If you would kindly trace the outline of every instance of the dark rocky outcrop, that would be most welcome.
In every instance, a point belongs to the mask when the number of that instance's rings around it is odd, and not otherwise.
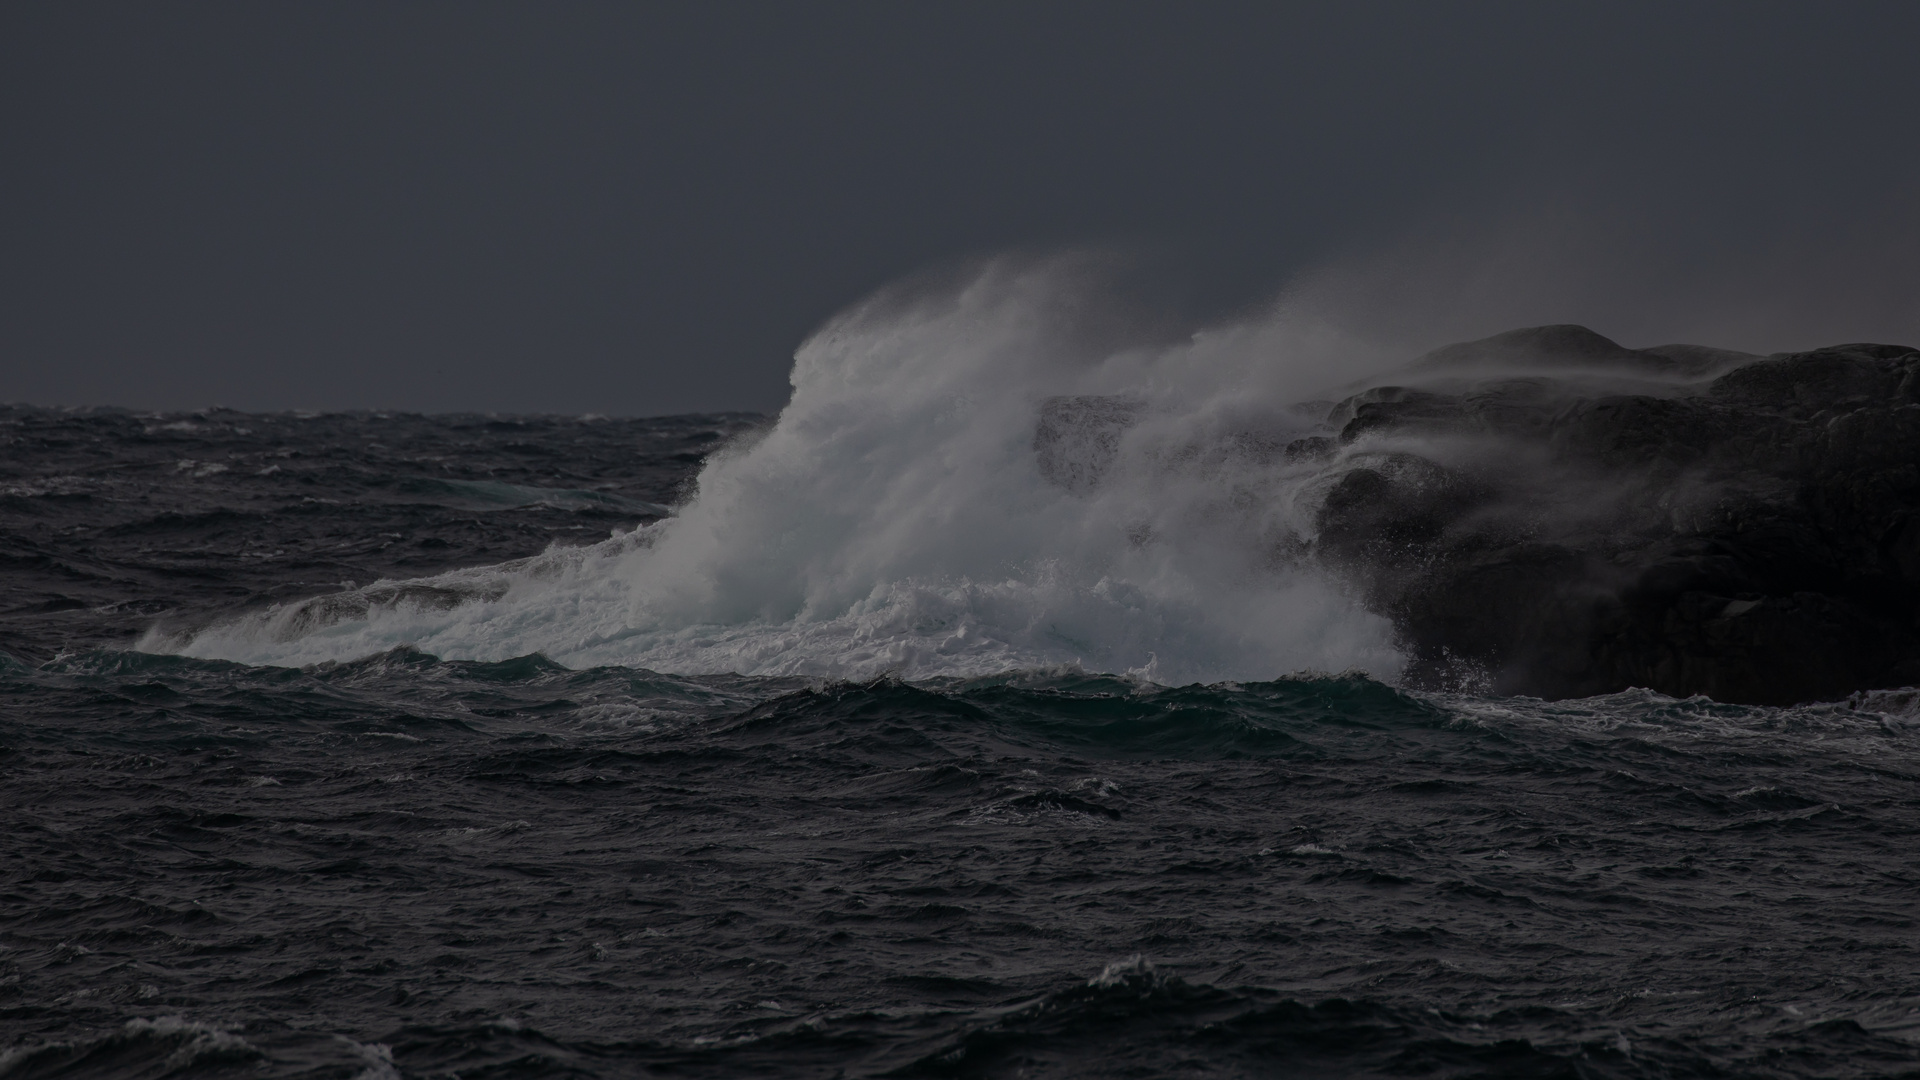
[[[1410,655],[1412,682],[1552,697],[1582,696],[1638,686],[1735,702],[1783,704],[1842,697],[1859,689],[1920,684],[1920,351],[1900,346],[1857,344],[1761,358],[1689,346],[1629,351],[1581,327],[1544,327],[1441,349],[1400,372],[1409,385],[1368,387],[1331,407],[1322,454],[1339,474],[1319,509],[1316,556],[1361,587],[1370,606],[1392,618]]]
[[[1728,702],[1779,704],[1836,699],[1860,690],[1920,684],[1920,350],[1860,343],[1766,357],[1682,344],[1629,350],[1582,326],[1544,326],[1444,348],[1341,398],[1294,407],[1320,424],[1317,431],[1236,433],[1221,446],[1162,455],[1167,463],[1233,460],[1269,479],[1268,490],[1306,501],[1316,528],[1270,541],[1276,564],[1310,560],[1350,582],[1372,609],[1391,618],[1409,657],[1412,684],[1560,698],[1646,687],[1677,696],[1703,694]],[[1044,402],[1033,444],[1042,476],[1082,495],[1101,485],[1145,405],[1129,398],[1075,397]]]

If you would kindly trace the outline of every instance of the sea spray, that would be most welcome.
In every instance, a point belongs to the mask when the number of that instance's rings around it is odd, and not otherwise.
[[[253,663],[296,664],[359,657],[405,644],[448,659],[496,660],[537,651],[570,666],[621,664],[679,673],[975,675],[1053,663],[1169,681],[1269,678],[1292,671],[1361,669],[1389,678],[1400,668],[1389,627],[1301,559],[1328,464],[1290,460],[1284,449],[1323,418],[1295,404],[1377,360],[1366,348],[1283,304],[1256,320],[1166,345],[1089,345],[1078,328],[1098,293],[1071,262],[992,262],[951,289],[888,291],[838,317],[797,351],[791,402],[769,429],[711,457],[677,516],[588,547],[283,605],[184,635],[149,634],[142,648]]]
[[[0,882],[17,901],[0,967],[0,1052],[15,1074],[149,1076],[188,1066],[282,1076],[545,1072],[708,1075],[1270,1073],[1276,1061],[1311,1075],[1897,1076],[1919,1068],[1911,872],[1920,771],[1909,690],[1861,694],[1847,704],[1759,708],[1639,690],[1573,701],[1422,692],[1355,675],[1174,686],[1052,665],[971,678],[836,680],[569,669],[533,655],[493,663],[443,661],[407,648],[294,670],[120,650],[128,628],[156,612],[202,627],[236,597],[310,597],[248,627],[258,640],[347,653],[365,644],[370,618],[395,635],[581,636],[621,624],[634,593],[624,565],[652,558],[667,533],[575,491],[687,504],[697,457],[761,420],[712,416],[586,422],[559,417],[88,413],[0,406],[8,447],[7,618],[0,621],[0,755],[11,800]],[[1240,421],[1189,429],[1249,436],[1154,442],[1151,425],[1181,430],[1178,405],[1121,379],[1037,388],[1027,449],[1053,498],[1095,510],[1160,471],[1281,474],[1322,453],[1348,476],[1387,451],[1376,441],[1265,445]],[[781,658],[866,631],[864,664],[930,639],[914,629],[958,609],[955,650],[1032,607],[1089,602],[1084,576],[1064,559],[986,585],[895,580],[862,617],[688,625],[655,647]],[[426,477],[512,485],[536,500],[511,507]],[[1179,548],[1169,533],[1122,554]],[[1337,538],[1330,526],[1311,538],[1317,561]],[[1297,556],[1268,551],[1283,581]]]

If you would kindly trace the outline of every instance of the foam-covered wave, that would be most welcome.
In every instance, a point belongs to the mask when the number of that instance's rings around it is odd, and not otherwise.
[[[1357,347],[1283,310],[1261,321],[1199,334],[1172,347],[1090,347],[1078,331],[1088,295],[1062,267],[1000,264],[943,293],[886,294],[834,321],[797,352],[791,402],[768,431],[709,460],[678,516],[589,546],[500,565],[372,586],[283,606],[184,634],[150,633],[141,648],[252,663],[293,664],[350,659],[406,644],[448,659],[497,660],[538,651],[566,665],[621,664],[679,673],[961,676],[1058,663],[1167,681],[1267,678],[1302,669],[1363,669],[1390,678],[1400,668],[1388,625],[1299,561],[1327,463],[1288,461],[1284,445],[1322,419],[1290,408],[1321,386],[1353,377]]]

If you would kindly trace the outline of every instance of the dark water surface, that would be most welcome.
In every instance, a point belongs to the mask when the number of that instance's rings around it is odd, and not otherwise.
[[[1409,694],[1356,675],[1179,689],[1062,671],[912,684],[670,676],[619,667],[572,671],[538,657],[460,664],[405,650],[297,671],[127,652],[140,631],[339,587],[515,558],[649,520],[676,497],[704,454],[754,421],[742,416],[617,420],[0,412],[0,954],[0,1076],[1190,1076],[1807,1077],[1920,1076],[1920,717],[1909,691],[1788,710],[1631,694],[1569,702]]]

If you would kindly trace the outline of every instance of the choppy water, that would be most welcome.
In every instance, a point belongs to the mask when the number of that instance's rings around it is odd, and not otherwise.
[[[547,660],[444,661],[408,648],[294,668],[128,651],[151,624],[189,628],[278,601],[518,558],[632,529],[684,495],[701,456],[753,424],[738,415],[641,421],[209,414],[160,415],[0,411],[0,798],[0,1076],[1221,1076],[1832,1077],[1920,1075],[1920,713],[1905,692],[1783,711],[1632,694],[1563,703],[1411,694],[1358,674],[1180,686],[1059,667],[907,680],[655,673]]]

